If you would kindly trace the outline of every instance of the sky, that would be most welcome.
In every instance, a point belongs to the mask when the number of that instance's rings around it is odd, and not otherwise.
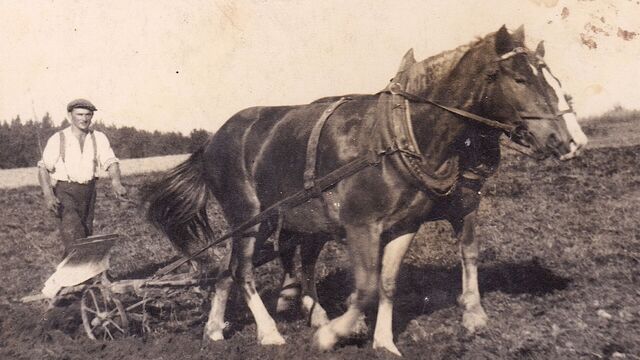
[[[99,109],[94,118],[105,123],[151,130],[188,132],[198,127],[214,132],[235,112],[250,106],[278,105],[307,103],[319,97],[349,93],[373,93],[383,88],[396,71],[403,54],[412,47],[418,61],[497,30],[503,23],[512,30],[524,24],[529,47],[534,48],[539,40],[545,41],[547,63],[572,96],[579,116],[597,115],[617,105],[640,109],[640,98],[636,90],[640,80],[640,0],[472,0],[450,1],[428,0],[386,1],[343,0],[313,1],[239,0],[136,0],[1,0],[0,5],[0,120],[9,120],[17,115],[26,120],[49,112],[58,125],[66,116],[66,104],[72,99],[82,97],[91,100]]]

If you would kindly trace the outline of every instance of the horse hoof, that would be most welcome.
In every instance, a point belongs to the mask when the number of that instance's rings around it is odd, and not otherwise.
[[[316,302],[312,298],[308,296],[304,296],[302,300],[302,307],[304,310],[305,316],[310,317],[310,326],[315,327],[320,327],[329,323],[329,320],[325,310]],[[310,316],[310,311],[312,312]]]
[[[473,333],[479,329],[485,327],[487,323],[488,318],[482,307],[477,307],[470,310],[465,311],[463,315],[463,326],[471,333]]]
[[[215,332],[209,335],[208,337],[213,341],[220,341],[224,340],[224,337],[222,331],[218,331],[220,332]]]
[[[315,310],[311,317],[310,326],[318,328],[325,325],[329,323],[329,320],[327,316],[326,312],[317,310]]]
[[[209,340],[215,342],[224,340],[223,330],[218,327],[217,328],[219,329],[207,329],[206,326],[203,335],[203,339],[205,340]]]
[[[217,334],[212,333],[210,334],[205,332],[203,335],[200,350],[201,348],[201,352],[206,350],[215,343],[217,343],[223,340],[224,340],[224,338],[221,331]]]
[[[286,343],[284,338],[280,335],[278,331],[276,330],[262,336],[260,340],[260,344],[263,345],[283,345]]]
[[[314,335],[314,343],[317,348],[321,351],[328,351],[333,349],[338,340],[337,335],[330,329],[329,325],[324,325],[318,329]]]
[[[290,310],[294,307],[295,303],[295,301],[296,300],[285,297],[279,297],[277,301],[276,310],[277,313],[281,313],[286,312]]]
[[[380,342],[374,339],[373,345],[373,349],[376,350],[380,349],[384,349],[397,356],[402,357],[402,355],[393,342]]]
[[[365,315],[363,314],[358,317],[358,318],[355,323],[352,330],[352,334],[355,335],[365,335],[369,332],[368,327],[365,320]]]

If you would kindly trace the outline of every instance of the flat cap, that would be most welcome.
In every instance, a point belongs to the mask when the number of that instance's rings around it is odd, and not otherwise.
[[[80,98],[78,99],[72,100],[67,106],[67,111],[70,112],[74,109],[76,108],[80,108],[85,109],[92,111],[97,111],[97,109],[90,101],[85,99]]]

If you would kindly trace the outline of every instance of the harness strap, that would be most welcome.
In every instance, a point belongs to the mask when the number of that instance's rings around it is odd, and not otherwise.
[[[528,50],[524,47],[515,47],[514,49],[500,56],[494,60],[494,61],[498,62],[506,60],[520,54],[528,54]]]
[[[520,119],[521,118],[525,120],[529,119],[540,120],[544,119],[549,120],[556,120],[558,117],[573,111],[569,111],[565,110],[558,113],[555,116],[551,115],[547,115],[534,113],[524,112],[519,112]]]
[[[304,181],[304,189],[311,189],[315,187],[316,170],[318,146],[322,129],[327,120],[339,106],[352,99],[348,97],[342,97],[325,110],[312,129],[308,142],[306,150],[306,163],[303,177]]]
[[[422,154],[414,134],[411,116],[410,100],[399,94],[392,94],[390,100],[390,113],[388,119],[392,138],[391,141],[397,147],[400,161],[402,162],[404,170],[408,173],[409,177],[414,179],[417,185],[427,192],[439,196],[445,196],[454,191],[455,185],[458,179],[458,161],[457,156],[448,159],[437,169],[430,168],[426,160]]]
[[[406,136],[405,142],[407,142],[408,148],[406,153],[418,158],[422,158],[422,155],[413,130],[410,105],[409,100],[405,98],[404,101],[404,116],[399,116],[404,120],[400,122],[404,125],[404,132]],[[403,144],[398,144],[401,149]]]
[[[388,91],[392,94],[400,95],[411,101],[426,103],[433,105],[447,111],[491,127],[497,128],[509,132],[514,132],[517,128],[517,126],[509,124],[502,123],[498,121],[490,119],[468,112],[464,110],[451,107],[444,105],[432,100],[409,93],[401,89],[401,84],[395,83],[390,85]]]

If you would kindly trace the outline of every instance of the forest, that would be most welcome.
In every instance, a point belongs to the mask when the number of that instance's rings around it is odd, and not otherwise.
[[[205,142],[211,133],[201,129],[193,129],[188,136],[175,132],[165,132],[140,130],[129,126],[123,126],[107,125],[98,121],[93,123],[93,128],[106,134],[116,155],[121,159],[146,157],[188,153],[192,152]],[[41,152],[50,136],[56,132],[69,126],[69,122],[65,118],[57,127],[47,112],[39,121],[28,120],[24,121],[18,116],[10,120],[0,123],[0,169],[5,169],[36,166],[37,161],[41,158]]]

